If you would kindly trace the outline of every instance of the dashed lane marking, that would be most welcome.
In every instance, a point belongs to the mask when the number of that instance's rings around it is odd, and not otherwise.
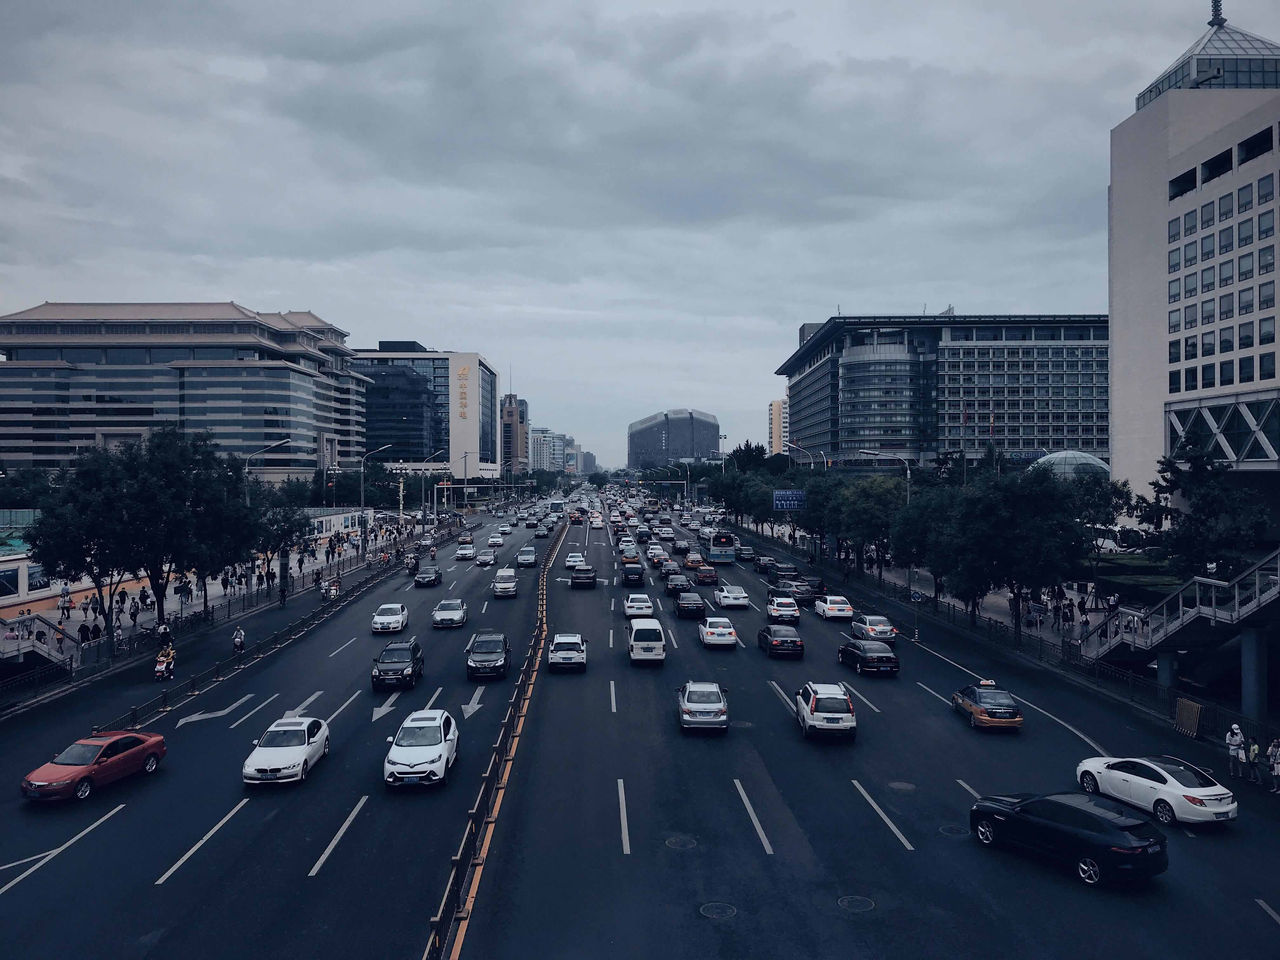
[[[368,799],[368,795],[362,796],[319,858],[308,873],[309,878],[316,876],[361,809]]]
[[[981,795],[964,781],[957,778],[955,782],[959,785],[974,798],[978,799]]]
[[[616,702],[615,681],[611,680],[609,682],[609,690],[611,710],[612,713],[616,713]]]
[[[952,706],[951,701],[924,684],[916,680],[916,684],[927,692],[941,701],[949,707]]]
[[[909,852],[915,849],[898,828],[859,782],[856,778],[851,782],[867,802]]]
[[[155,881],[155,885],[162,885],[219,830],[241,809],[250,801],[248,797],[242,799],[208,832],[159,878]]]
[[[229,729],[233,729],[238,726],[254,714],[268,705],[280,695],[278,693],[273,695],[235,722],[230,725]]]
[[[353,637],[338,648],[333,651],[329,656],[331,658],[335,656],[344,649],[352,643],[358,638]]]
[[[625,856],[631,854],[624,782],[620,777],[617,783],[622,851]]]
[[[773,855],[774,851],[751,804],[739,779],[735,778],[733,782],[763,847],[767,855]]]
[[[784,705],[794,716],[795,714],[795,706],[778,684],[774,681],[770,680],[768,684]]]
[[[360,691],[357,690],[332,714],[326,719],[326,725],[331,725],[334,719],[353,701],[360,695]]]
[[[845,681],[841,681],[841,685],[846,691],[859,699],[877,714],[881,712],[878,708],[849,684]]]

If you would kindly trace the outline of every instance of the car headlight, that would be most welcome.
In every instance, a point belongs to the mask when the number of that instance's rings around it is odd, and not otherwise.
[[[282,770],[287,771],[297,769],[301,767],[301,761],[288,764],[282,766]]]
[[[63,787],[73,782],[70,778],[66,780],[52,782],[48,783],[47,786],[55,788]],[[35,786],[39,784],[32,784]]]
[[[402,670],[402,675],[407,676],[411,674],[413,670],[412,664]]]
[[[393,767],[404,765],[397,761],[387,756],[385,762],[388,766]]]
[[[374,666],[371,670],[371,672],[372,676],[376,677],[377,676],[379,672],[377,666]]]
[[[468,657],[467,662],[467,666],[472,667],[478,667],[482,665]]]
[[[429,764],[434,764],[440,762],[443,758],[443,753],[426,762]]]

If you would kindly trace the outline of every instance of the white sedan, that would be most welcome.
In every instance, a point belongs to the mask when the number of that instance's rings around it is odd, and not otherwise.
[[[576,569],[577,567],[586,563],[585,557],[580,553],[575,552],[568,554],[565,560],[564,565],[566,569]]]
[[[1172,756],[1133,758],[1095,757],[1081,761],[1077,767],[1077,780],[1085,792],[1107,795],[1152,812],[1161,823],[1167,826],[1180,822],[1207,822],[1236,819],[1238,804],[1232,793],[1199,768]]]
[[[270,726],[260,739],[253,741],[254,749],[245,761],[242,768],[242,779],[245,784],[270,782],[303,781],[317,762],[329,753],[329,729],[323,720],[307,717],[295,717],[278,720]]]
[[[508,535],[512,533],[512,527],[507,523],[502,523],[498,528],[498,533],[504,535]]]
[[[629,618],[634,617],[653,617],[654,609],[651,599],[645,594],[630,594],[624,601],[624,615]]]
[[[814,613],[825,620],[840,619],[853,620],[853,607],[845,597],[837,595],[823,595],[815,598],[814,607]]]
[[[728,618],[720,617],[705,617],[699,624],[698,628],[699,638],[704,647],[717,646],[726,646],[733,647],[737,645],[738,640],[735,628]]]
[[[457,547],[455,554],[455,560],[474,560],[476,555],[476,550],[474,546],[469,544],[465,544]]]
[[[372,618],[371,625],[373,632],[396,632],[401,631],[407,627],[409,617],[406,605],[398,604],[384,604],[378,607]]]
[[[433,628],[461,626],[467,622],[467,610],[466,605],[461,599],[447,599],[439,601],[433,610],[431,622]]]
[[[492,547],[501,547],[504,543],[504,538],[498,534],[492,534],[487,541],[487,546]]]
[[[390,747],[384,761],[384,782],[389,787],[438,783],[447,784],[450,770],[457,757],[458,730],[456,722],[446,710],[431,709],[411,713],[404,721],[395,737],[387,737]]]
[[[751,607],[748,593],[740,586],[723,585],[714,591],[713,596],[716,606],[720,608],[740,607],[745,608]]]
[[[583,637],[577,634],[555,634],[548,650],[548,668],[553,670],[576,668],[584,672],[587,668],[587,656],[586,643]]]

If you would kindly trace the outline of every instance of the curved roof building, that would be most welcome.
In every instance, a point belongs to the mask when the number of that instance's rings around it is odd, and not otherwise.
[[[628,468],[639,469],[666,465],[669,460],[705,460],[719,453],[719,431],[718,418],[705,412],[688,409],[671,409],[645,417],[628,425]]]
[[[1110,469],[1104,461],[1087,453],[1073,450],[1066,450],[1052,453],[1040,458],[1033,463],[1032,467],[1046,467],[1061,479],[1072,480],[1094,473],[1110,478]]]

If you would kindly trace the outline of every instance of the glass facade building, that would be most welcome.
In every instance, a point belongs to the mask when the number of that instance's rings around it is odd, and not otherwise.
[[[672,409],[652,415],[630,424],[628,428],[628,467],[634,469],[664,466],[670,461],[711,459],[719,453],[719,427],[717,417],[701,411],[685,409]]]

